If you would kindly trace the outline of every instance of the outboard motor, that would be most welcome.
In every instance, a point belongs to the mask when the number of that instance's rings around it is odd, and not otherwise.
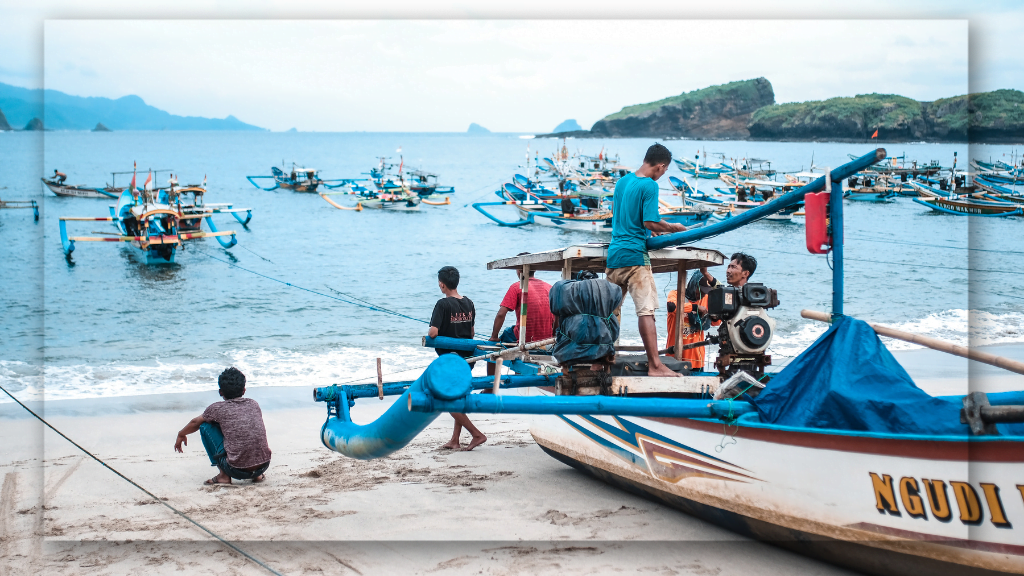
[[[741,287],[726,286],[713,289],[708,296],[708,310],[710,318],[722,321],[717,338],[712,335],[711,340],[719,345],[719,354],[715,364],[723,378],[742,370],[757,378],[764,375],[764,367],[771,364],[771,357],[765,353],[772,339],[776,323],[765,311],[779,305],[776,289],[768,289],[762,283],[748,283]]]

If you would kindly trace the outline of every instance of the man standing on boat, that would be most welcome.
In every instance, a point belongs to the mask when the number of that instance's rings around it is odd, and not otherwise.
[[[445,297],[437,301],[432,312],[428,334],[431,339],[440,336],[455,338],[474,339],[475,307],[470,299],[459,294],[457,290],[460,278],[458,270],[451,266],[445,266],[438,271],[438,286]],[[476,428],[465,414],[451,413],[455,423],[452,439],[442,447],[449,449],[457,449],[461,447],[460,440],[461,432],[464,428],[471,433],[471,441],[465,450],[469,451],[485,442],[488,438]],[[465,358],[473,353],[448,349],[434,348],[438,356],[449,353],[455,353]]]
[[[651,268],[646,243],[648,236],[685,231],[686,226],[662,221],[659,212],[659,192],[657,180],[665,174],[672,159],[671,151],[657,142],[648,149],[643,164],[635,173],[624,176],[616,183],[613,202],[612,239],[608,249],[606,278],[621,288],[624,294],[628,291],[635,304],[640,334],[648,358],[649,376],[680,376],[661,363],[658,353],[658,341],[654,313],[658,306],[658,295]]]
[[[54,178],[59,185],[63,185],[66,179],[67,175],[55,169],[54,172]]]

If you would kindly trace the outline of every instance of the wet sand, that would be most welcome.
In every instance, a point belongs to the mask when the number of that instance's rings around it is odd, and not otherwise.
[[[749,540],[661,505],[609,487],[546,456],[529,438],[527,417],[483,414],[473,419],[490,439],[471,453],[439,449],[451,434],[452,419],[443,414],[412,444],[388,458],[366,462],[349,460],[321,446],[318,433],[326,412],[306,388],[254,388],[247,394],[261,403],[274,456],[265,484],[206,487],[201,482],[215,474],[195,433],[183,455],[172,451],[176,431],[217,397],[216,392],[48,402],[44,414],[52,424],[105,461],[186,514],[283,573],[374,574],[587,574],[617,571],[659,574],[848,574],[844,570]],[[266,571],[232,551],[89,458],[11,404],[0,405],[0,479],[0,564],[10,573],[99,574],[147,573],[260,574]],[[937,394],[964,393],[968,362],[929,351],[911,351],[896,355],[923,388]],[[990,391],[1020,388],[1022,379],[988,367],[971,367],[972,376]],[[360,399],[353,414],[357,421],[370,422],[391,403]],[[1024,345],[989,348],[1014,359],[1024,359]]]

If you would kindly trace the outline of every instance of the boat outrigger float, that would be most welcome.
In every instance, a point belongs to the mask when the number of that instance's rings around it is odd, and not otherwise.
[[[779,304],[775,291],[760,284],[719,288],[709,293],[709,313],[722,322],[717,334],[697,345],[719,344],[715,373],[682,360],[682,329],[664,364],[683,376],[676,378],[649,377],[635,368],[646,359],[619,355],[629,347],[612,347],[619,331],[616,315],[603,312],[621,304],[621,291],[601,278],[570,280],[578,270],[604,270],[607,245],[589,244],[492,261],[488,269],[518,269],[526,279],[535,270],[561,270],[564,280],[551,289],[551,307],[561,325],[557,339],[509,344],[444,338],[424,339],[424,346],[475,351],[467,360],[451,353],[438,357],[416,381],[315,388],[314,400],[328,403],[328,417],[320,432],[325,447],[355,459],[381,458],[402,448],[443,412],[536,414],[530,434],[547,454],[605,482],[659,501],[736,532],[836,564],[874,574],[975,574],[1024,573],[1024,424],[1024,391],[933,397],[917,387],[876,335],[901,338],[1024,374],[1023,363],[870,324],[844,315],[842,180],[887,157],[880,148],[766,204],[703,228],[650,238],[648,247],[654,273],[677,272],[680,294],[687,270],[724,263],[723,254],[684,245],[720,234],[806,201],[808,251],[834,256],[832,313],[804,311],[802,316],[832,324],[816,342],[778,372],[765,372],[774,323],[766,312]],[[366,425],[355,425],[349,413],[357,398],[402,395],[378,420]],[[498,377],[472,377],[467,361],[484,360],[499,363]],[[597,330],[576,330],[582,325],[607,328],[608,339],[592,339]],[[567,354],[589,346],[595,357]],[[471,395],[471,390],[488,388],[495,394]],[[501,362],[517,374],[501,376]],[[516,394],[529,386],[532,395]]]

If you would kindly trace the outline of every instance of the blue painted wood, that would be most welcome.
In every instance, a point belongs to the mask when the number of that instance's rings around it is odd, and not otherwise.
[[[654,250],[687,244],[724,233],[779,212],[795,205],[803,200],[805,194],[823,190],[825,180],[823,176],[796,190],[784,194],[774,201],[732,217],[727,220],[695,230],[663,235],[650,238],[647,242],[648,250]],[[870,165],[878,162],[886,157],[886,151],[880,148],[832,171],[833,181],[841,181]]]
[[[520,396],[483,394],[466,396],[452,400],[442,400],[420,391],[414,391],[409,394],[412,411],[428,413],[441,412],[477,413],[540,414],[562,415],[572,414],[607,415],[648,417],[719,418],[731,420],[742,414],[755,411],[755,407],[744,401],[724,401],[665,398],[645,398],[606,396]]]

